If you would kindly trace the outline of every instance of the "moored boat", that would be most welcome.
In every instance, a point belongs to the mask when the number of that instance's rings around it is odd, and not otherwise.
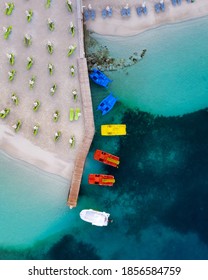
[[[98,110],[102,111],[102,115],[105,115],[106,114],[112,109],[115,104],[117,100],[118,99],[111,94],[113,93],[110,93],[107,97],[102,100],[97,109]]]
[[[119,168],[118,167],[118,166],[120,162],[120,161],[119,157],[116,156],[111,154],[98,149],[97,149],[94,154],[94,159],[103,163],[111,166]]]
[[[92,80],[93,81],[97,84],[106,88],[107,88],[109,83],[113,81],[111,80],[103,73],[99,70],[94,68],[91,74],[89,75]]]
[[[107,226],[109,221],[109,218],[110,214],[105,212],[96,211],[91,209],[85,209],[80,212],[80,218],[85,221],[91,223],[92,225],[101,226]]]
[[[105,186],[113,186],[114,182],[115,184],[115,179],[113,175],[97,174],[90,174],[88,178],[88,183],[91,184],[95,184]]]
[[[101,135],[104,136],[113,136],[126,135],[126,125],[124,124],[118,124],[112,125],[114,124],[109,124],[107,125],[101,125]]]

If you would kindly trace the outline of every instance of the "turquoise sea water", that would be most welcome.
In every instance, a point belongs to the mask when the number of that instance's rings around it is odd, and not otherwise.
[[[139,35],[130,37],[105,37],[98,35],[93,36],[101,44],[108,47],[112,57],[128,58],[136,52],[140,54],[144,48],[148,50],[143,60],[132,67],[128,67],[123,71],[116,71],[111,73],[111,77],[115,81],[110,88],[118,94],[120,99],[125,105],[155,114],[167,116],[181,115],[185,113],[190,113],[208,106],[208,82],[207,73],[208,55],[207,48],[208,36],[207,29],[208,17],[198,20],[188,21],[181,23],[164,26],[149,32],[145,32]]]
[[[208,86],[207,71],[207,52],[208,38],[204,28],[208,22],[208,18],[201,19],[164,27],[129,38],[100,38],[100,42],[105,42],[113,53],[120,43],[120,55],[127,54],[131,45],[132,50],[147,48],[147,53],[142,61],[131,68],[107,73],[114,80],[110,88],[119,99],[113,110],[101,119],[96,107],[108,91],[91,84],[96,126],[96,134],[89,154],[86,161],[81,190],[77,208],[70,210],[66,205],[68,182],[62,178],[44,172],[9,157],[0,152],[0,188],[0,259],[208,259],[208,226],[207,222],[208,210],[207,202],[208,196],[208,177],[207,173],[208,159],[208,118],[206,92]],[[92,208],[110,213],[114,223],[105,228],[94,227],[80,220],[79,213],[84,208]],[[120,155],[121,161],[119,169],[105,166],[93,160],[93,152],[98,148]],[[116,183],[113,188],[104,188],[87,184],[87,177],[90,172],[103,172],[115,175]],[[127,137],[101,138],[100,133],[100,125],[106,123],[127,123]]]

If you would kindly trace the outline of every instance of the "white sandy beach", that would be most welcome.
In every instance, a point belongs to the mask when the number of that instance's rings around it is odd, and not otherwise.
[[[75,159],[83,140],[84,130],[84,120],[82,115],[77,121],[69,122],[69,108],[80,108],[82,113],[82,105],[77,68],[77,59],[79,55],[78,37],[77,32],[73,38],[69,30],[70,22],[77,26],[77,22],[76,1],[73,1],[74,13],[69,13],[64,0],[61,4],[56,1],[52,1],[50,8],[46,9],[45,6],[46,1],[38,2],[23,1],[20,5],[19,1],[14,1],[15,8],[11,16],[4,15],[5,3],[1,2],[0,6],[1,16],[0,31],[1,29],[0,43],[1,47],[0,54],[0,86],[1,90],[0,101],[0,111],[6,107],[11,110],[6,119],[0,119],[0,148],[6,152],[11,156],[37,166],[44,170],[61,176],[70,179],[72,174]],[[13,28],[12,33],[8,40],[4,40],[3,35],[3,26],[8,27],[10,24]],[[24,47],[23,40],[25,34],[30,34],[32,37],[32,45],[28,47]],[[16,58],[15,66],[10,66],[6,53],[13,52]],[[25,11],[32,8],[34,15],[31,23],[27,23]],[[71,57],[67,57],[68,47],[72,44],[77,44],[77,49]],[[34,65],[30,70],[26,70],[27,56],[32,56],[34,60]],[[49,39],[54,45],[54,52],[51,56],[47,51],[46,45]],[[17,72],[13,82],[8,82],[8,72],[14,68]],[[19,132],[15,133],[12,127],[18,120],[22,120],[22,126]],[[48,18],[54,20],[55,24],[55,30],[51,32],[48,28],[47,23]],[[29,89],[29,79],[31,79],[32,75],[36,75],[36,83],[34,89]],[[39,100],[41,103],[40,109],[36,112],[32,111],[34,100]],[[14,91],[18,97],[20,101],[16,107],[10,97]],[[70,148],[69,139],[73,134],[75,136],[76,144],[74,149]],[[57,90],[53,97],[49,94],[51,86],[55,83],[57,84]],[[53,121],[53,114],[57,109],[60,113],[60,118],[57,123]],[[48,63],[52,63],[55,68],[54,74],[50,76],[48,70]],[[53,138],[56,131],[61,131],[62,135],[58,142],[55,142]],[[33,136],[33,125],[39,124],[40,128],[37,136]],[[78,98],[77,103],[73,99],[72,90],[77,88]],[[69,67],[75,65],[75,77],[71,77]]]
[[[154,4],[159,2],[159,0],[133,0],[129,1],[117,0],[112,1],[106,0],[99,1],[95,0],[83,0],[83,5],[86,9],[90,3],[92,8],[96,10],[96,17],[93,22],[91,19],[85,22],[87,29],[93,32],[104,35],[117,36],[128,36],[135,35],[152,28],[167,24],[174,23],[186,20],[204,16],[208,16],[208,0],[197,0],[193,3],[187,3],[186,0],[182,0],[181,5],[172,6],[171,0],[164,0],[165,6],[165,11],[157,14],[154,9]],[[103,19],[101,15],[102,9],[106,8],[106,6],[110,6],[113,10],[113,14],[111,18]],[[141,6],[144,1],[148,10],[148,14],[139,17],[136,12],[136,7]],[[131,17],[122,17],[120,13],[122,7],[124,7],[128,3],[131,9]]]

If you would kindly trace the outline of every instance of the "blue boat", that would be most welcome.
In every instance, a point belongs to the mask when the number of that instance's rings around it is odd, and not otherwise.
[[[101,103],[99,105],[97,109],[98,110],[102,111],[102,115],[104,115],[108,113],[113,107],[115,104],[117,100],[118,99],[111,94],[113,93],[110,93],[107,97],[103,99]]]
[[[95,83],[104,87],[107,88],[109,83],[113,81],[111,80],[103,73],[99,70],[94,68],[91,74],[89,75],[90,77]]]

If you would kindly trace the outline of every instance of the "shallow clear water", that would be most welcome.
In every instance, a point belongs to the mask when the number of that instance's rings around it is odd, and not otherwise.
[[[68,208],[61,202],[66,200],[68,189],[68,182],[60,177],[45,173],[38,169],[15,160],[2,153],[0,155],[0,163],[1,167],[0,171],[1,185],[1,196],[0,210],[1,214],[0,223],[0,246],[15,245],[30,245],[34,242],[42,239],[51,235],[52,231],[54,233],[67,229],[67,223],[72,222],[73,218],[69,214]],[[60,225],[60,219],[65,220],[65,224]]]
[[[207,48],[208,42],[208,35],[207,31],[208,17],[162,27],[156,29],[136,36],[126,38],[120,37],[103,37],[99,35],[93,35],[98,42],[108,47],[112,57],[128,58],[135,52],[141,53],[143,49],[147,49],[144,59],[132,67],[124,69],[126,71],[118,71],[112,72],[111,77],[115,81],[110,88],[114,93],[119,95],[120,100],[130,107],[135,108],[155,114],[167,116],[182,115],[186,113],[190,113],[208,106],[208,94],[207,96],[208,84],[207,72],[208,56]]]
[[[189,26],[186,33],[195,38],[195,27],[204,32],[204,22],[207,18],[196,21],[183,23],[155,30],[139,35],[140,43],[139,48],[147,48],[148,52],[143,61],[136,66],[123,71],[107,73],[114,81],[110,87],[120,99],[111,112],[101,119],[100,112],[95,111],[96,131],[95,137],[85,165],[85,169],[77,208],[70,211],[66,204],[69,183],[59,177],[49,174],[0,154],[0,176],[1,180],[0,209],[0,258],[49,259],[208,259],[208,227],[207,222],[208,208],[207,201],[208,197],[207,184],[208,132],[207,111],[203,110],[180,117],[156,117],[138,110],[167,115],[183,114],[187,111],[191,112],[207,107],[204,91],[205,84],[198,83],[193,77],[193,84],[189,81],[190,90],[197,83],[197,92],[203,91],[203,98],[194,98],[193,93],[188,97],[189,102],[184,102],[182,106],[177,106],[176,98],[171,102],[173,108],[164,106],[164,96],[158,97],[161,90],[157,89],[154,95],[148,95],[143,104],[137,86],[141,83],[141,91],[147,90],[159,72],[164,72],[166,79],[172,78],[175,68],[169,78],[163,67],[154,67],[151,73],[151,60],[155,61],[157,54],[164,58],[159,51],[159,46],[163,49],[169,60],[176,63],[183,73],[187,68],[183,69],[185,63],[195,63],[195,55],[191,55],[191,61],[186,62],[186,56],[181,60],[181,48],[189,46],[181,42],[184,37],[184,25]],[[109,212],[114,222],[105,228],[94,227],[80,220],[79,213],[84,208],[89,208]],[[119,169],[104,166],[93,160],[93,152],[98,148],[120,155],[121,162]],[[104,188],[87,184],[88,174],[93,172],[103,172],[115,175],[116,183],[113,188]],[[100,125],[106,123],[120,123],[126,123],[128,135],[124,137],[101,138],[100,133]],[[108,92],[91,83],[94,110]],[[178,91],[178,83],[171,82],[169,96]],[[207,47],[205,35],[197,44],[201,44],[203,50]],[[153,52],[153,43],[157,45],[158,54]],[[171,40],[174,47],[170,57],[170,52]],[[171,28],[171,36],[169,37],[168,28]],[[137,37],[127,38],[134,41]],[[159,32],[157,38],[154,32]],[[172,37],[174,31],[177,36]],[[164,50],[165,42],[168,46]],[[181,45],[176,48],[177,42]],[[140,75],[143,77],[139,83]],[[143,84],[144,78],[148,80]],[[179,84],[184,84],[182,79]],[[123,48],[123,52],[128,52]]]

